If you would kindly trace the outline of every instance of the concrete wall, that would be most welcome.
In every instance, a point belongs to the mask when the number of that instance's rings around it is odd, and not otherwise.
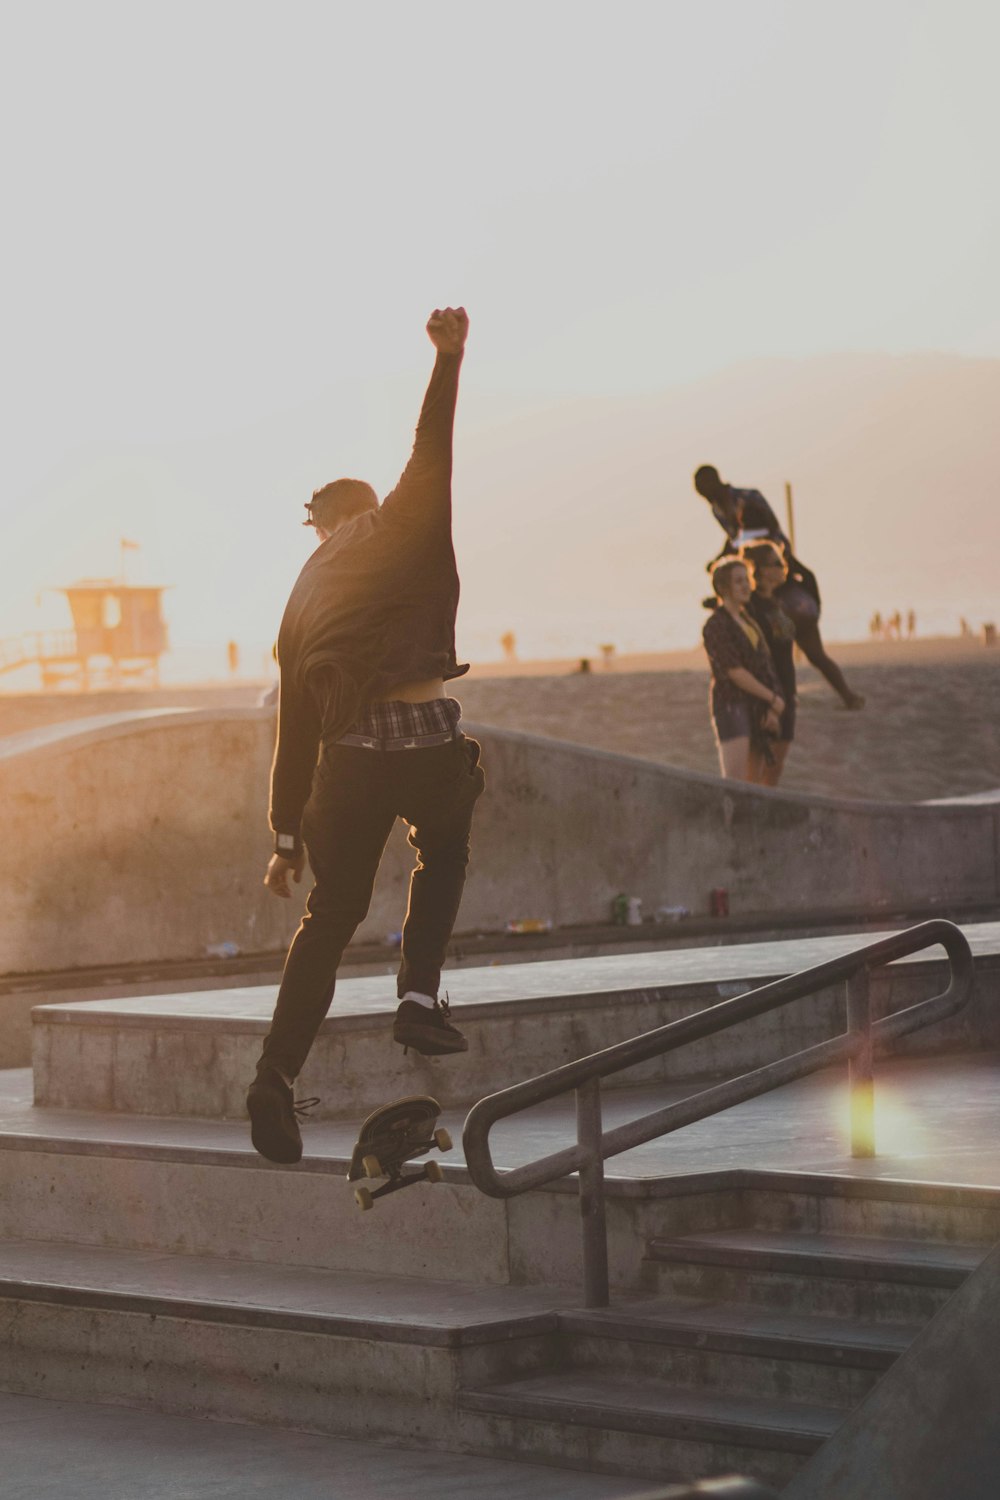
[[[711,887],[726,886],[734,913],[900,909],[997,901],[1000,799],[931,805],[847,802],[741,788],[717,779],[544,739],[482,728],[488,788],[477,816],[472,868],[458,930],[496,930],[511,918],[544,917],[562,926],[604,920],[617,891],[641,896],[646,912],[666,903],[705,912]],[[207,712],[149,712],[67,724],[0,741],[0,795],[6,835],[7,880],[0,938],[0,974],[201,955],[209,944],[230,940],[247,952],[281,948],[295,929],[302,901],[277,901],[260,885],[271,845],[266,823],[267,785],[274,731],[272,710],[233,709]],[[371,913],[358,936],[378,939],[401,925],[411,855],[399,825],[391,838]]]

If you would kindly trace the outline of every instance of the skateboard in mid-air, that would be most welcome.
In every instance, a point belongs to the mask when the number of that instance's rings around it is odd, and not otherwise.
[[[406,1162],[435,1148],[442,1152],[452,1150],[452,1139],[446,1129],[434,1127],[442,1108],[431,1096],[413,1096],[394,1101],[381,1107],[368,1116],[361,1125],[348,1172],[348,1181],[385,1178],[383,1185],[373,1190],[365,1186],[356,1188],[354,1196],[359,1207],[364,1210],[372,1208],[376,1199],[421,1181],[435,1183],[442,1181],[441,1165],[435,1160],[428,1161],[419,1171],[404,1174],[403,1167]]]

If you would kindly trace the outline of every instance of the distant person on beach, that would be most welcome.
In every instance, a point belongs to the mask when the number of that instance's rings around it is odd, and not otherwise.
[[[764,784],[764,767],[773,757],[773,745],[780,735],[785,703],[763,631],[747,612],[752,589],[747,565],[739,558],[732,557],[715,562],[711,574],[713,590],[720,602],[705,624],[702,634],[711,669],[710,707],[722,774],[724,778]]]
[[[778,737],[770,744],[771,756],[760,765],[761,784],[773,786],[778,784],[794,736],[796,715],[796,674],[794,661],[795,629],[793,622],[780,601],[778,594],[788,575],[788,569],[780,543],[763,541],[744,545],[739,556],[749,565],[752,588],[746,610],[762,631],[770,653],[784,705],[780,718]]]
[[[446,695],[445,682],[469,670],[455,659],[455,623],[459,586],[451,530],[452,439],[459,375],[469,324],[463,308],[433,312],[426,329],[437,352],[410,459],[397,486],[381,505],[369,484],[342,478],[316,491],[305,508],[319,544],[303,568],[288,600],[277,641],[280,682],[277,741],[271,778],[271,821],[276,843],[264,883],[278,897],[290,897],[289,879],[300,881],[307,853],[315,882],[288,954],[272,1023],[247,1099],[253,1145],[268,1160],[289,1163],[301,1159],[302,1146],[292,1088],[330,1006],[342,952],[367,912],[381,855],[398,816],[410,826],[409,840],[417,854],[403,930],[393,1040],[426,1056],[463,1052],[468,1046],[438,995],[441,968],[463,893],[474,807],[485,785],[477,743],[460,732],[460,704]]]
[[[719,556],[734,555],[744,543],[765,539],[781,543],[790,573],[779,594],[782,605],[794,622],[797,644],[811,664],[823,675],[848,709],[855,710],[864,707],[864,698],[850,689],[840,668],[826,652],[820,635],[819,624],[821,605],[818,584],[814,574],[792,555],[791,546],[767,500],[758,490],[737,488],[722,481],[716,468],[704,464],[694,474],[694,488],[710,505],[715,518],[726,534],[727,540]]]

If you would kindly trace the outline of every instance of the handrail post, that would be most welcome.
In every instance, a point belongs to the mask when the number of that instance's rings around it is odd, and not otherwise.
[[[849,1093],[851,1154],[853,1158],[871,1158],[875,1156],[873,1043],[870,995],[870,976],[867,968],[861,968],[845,980],[846,996],[846,1023],[848,1033],[863,1036],[863,1046],[849,1061]]]
[[[579,1199],[582,1229],[585,1307],[605,1307],[609,1302],[608,1257],[604,1173],[600,1079],[594,1076],[576,1088],[577,1141],[584,1159],[579,1169]]]

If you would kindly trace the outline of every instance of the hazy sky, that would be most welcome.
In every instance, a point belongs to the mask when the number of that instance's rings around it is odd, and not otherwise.
[[[172,633],[183,641],[270,636],[303,549],[303,534],[287,523],[315,483],[352,471],[387,489],[404,460],[429,358],[422,321],[436,302],[465,302],[473,322],[465,379],[468,481],[474,480],[475,436],[522,412],[575,395],[645,396],[755,356],[930,350],[1000,356],[998,155],[1000,6],[985,0],[664,0],[660,2],[392,3],[39,3],[6,8],[0,42],[4,231],[0,241],[5,432],[0,461],[0,635],[35,627],[32,596],[44,585],[115,568],[119,535],[142,542],[145,574],[174,584]],[[297,435],[292,464],[287,443],[249,477],[238,459],[256,431],[283,426]],[[260,566],[253,590],[218,565],[230,553],[241,570]]]

